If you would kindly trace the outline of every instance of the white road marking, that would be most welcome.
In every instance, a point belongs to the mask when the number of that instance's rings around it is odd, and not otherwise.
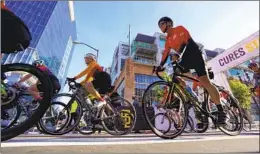
[[[83,146],[92,145],[114,145],[145,144],[152,144],[157,143],[159,144],[164,143],[185,142],[209,141],[210,141],[233,139],[250,139],[254,138],[259,140],[259,136],[255,135],[253,136],[219,136],[215,137],[211,136],[205,138],[201,138],[195,137],[191,139],[189,138],[178,138],[170,140],[164,140],[157,137],[147,138],[106,138],[108,139],[102,138],[84,138],[82,139],[76,138],[54,139],[49,140],[47,139],[35,139],[35,140],[32,138],[25,141],[23,141],[24,139],[23,140],[18,138],[18,139],[11,140],[10,142],[1,143],[1,147],[22,147],[43,146],[75,146],[79,145]],[[74,140],[79,140],[76,142],[72,140]],[[114,141],[117,140],[119,141]]]

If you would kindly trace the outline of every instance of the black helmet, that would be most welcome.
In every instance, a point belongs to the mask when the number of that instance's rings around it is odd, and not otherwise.
[[[165,22],[169,22],[173,23],[172,19],[166,16],[161,18],[160,18],[158,22],[158,27],[159,25],[163,20]]]

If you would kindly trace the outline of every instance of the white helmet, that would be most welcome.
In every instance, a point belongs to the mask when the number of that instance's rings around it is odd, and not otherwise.
[[[95,55],[91,53],[89,53],[85,54],[85,57],[83,58],[90,57],[96,61],[97,58],[96,55]]]
[[[44,65],[44,61],[42,60],[36,60],[31,64],[34,65]]]

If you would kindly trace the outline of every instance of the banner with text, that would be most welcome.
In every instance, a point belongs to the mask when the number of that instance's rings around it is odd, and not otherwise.
[[[257,56],[259,56],[259,31],[258,31],[253,34],[235,45],[224,52],[220,54],[208,62],[208,66],[212,67],[212,70],[216,73],[222,72],[227,70],[244,62],[253,58]]]

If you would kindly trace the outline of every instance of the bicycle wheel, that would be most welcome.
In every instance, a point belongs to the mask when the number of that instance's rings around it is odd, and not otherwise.
[[[245,118],[243,120],[243,129],[247,132],[251,131],[251,122],[249,121]]]
[[[107,103],[107,104],[103,106],[100,112],[101,113],[100,117],[101,119],[101,123],[103,127],[106,132],[112,135],[125,135],[131,132],[133,129],[135,125],[136,121],[136,111],[133,105],[127,100],[121,97],[116,97],[118,98],[114,98]],[[112,105],[115,100],[120,106],[114,106]]]
[[[81,104],[79,100],[71,94],[63,93],[62,93],[55,95],[52,99],[53,102],[59,102],[66,105],[66,106],[63,110],[64,113],[66,110],[66,114],[69,110],[69,113],[66,115],[71,117],[72,116],[70,112],[71,104],[69,106],[68,104],[72,102],[77,102],[78,106],[77,111],[78,118],[74,119],[70,118],[68,122],[69,123],[65,123],[61,126],[54,126],[59,128],[58,129],[53,131],[51,130],[50,132],[49,130],[42,127],[42,129],[52,135],[63,135],[68,133],[74,129],[75,128],[76,128],[79,122],[83,112]]]
[[[17,136],[26,131],[39,121],[38,120],[43,116],[43,115],[48,108],[50,100],[51,100],[53,88],[50,79],[45,75],[37,68],[34,66],[26,64],[15,63],[13,64],[1,65],[1,73],[6,73],[10,76],[7,77],[13,77],[12,75],[18,75],[18,79],[22,74],[19,73],[23,72],[28,73],[34,75],[42,85],[42,98],[40,102],[39,100],[39,105],[34,111],[31,116],[26,119],[21,123],[17,125],[7,129],[2,130],[1,133],[1,141],[5,141],[12,138]],[[1,108],[5,109],[4,103],[2,99],[1,100]],[[14,79],[9,79],[7,78],[7,82],[13,81]],[[15,71],[13,73],[9,72],[11,71]],[[16,77],[15,79],[17,79],[17,76]],[[10,102],[13,103],[15,102]]]
[[[63,128],[67,126],[71,118],[71,116],[69,108],[66,108],[66,104],[65,104],[61,102],[52,102],[51,105],[43,116],[39,121],[38,124],[39,128],[43,133],[53,135],[58,135],[54,133],[56,132],[60,132]]]
[[[227,98],[225,100],[227,101],[225,102],[222,101],[222,103],[224,111],[225,112],[227,113],[227,117],[228,117],[226,122],[227,124],[226,126],[222,126],[218,127],[222,132],[228,135],[233,136],[239,135],[243,128],[243,116],[242,111],[240,107],[237,99],[224,90],[223,89],[219,89],[220,92],[226,94]],[[233,106],[238,112],[236,115],[232,110],[230,106]],[[234,122],[231,122],[232,121]]]
[[[159,137],[166,139],[171,139],[175,138],[181,134],[184,130],[186,126],[188,117],[188,112],[187,103],[185,103],[185,100],[182,94],[179,90],[179,89],[174,87],[172,95],[173,93],[177,99],[178,97],[179,101],[179,111],[181,114],[180,116],[182,120],[181,125],[177,130],[174,125],[176,121],[172,120],[171,121],[171,130],[166,133],[161,132],[157,127],[159,126],[153,125],[157,123],[156,118],[153,122],[149,119],[149,115],[148,108],[154,108],[155,110],[155,115],[157,111],[159,113],[159,109],[158,111],[153,104],[157,104],[159,101],[160,103],[164,96],[162,89],[171,89],[171,83],[170,83],[163,81],[157,81],[148,86],[143,95],[142,102],[142,107],[144,116],[147,123],[150,128],[153,132],[155,134]],[[162,107],[164,109],[173,109],[175,105],[178,106],[178,104],[175,104],[176,102],[173,103],[171,101],[165,103],[167,104]],[[169,92],[165,95],[169,96]]]

